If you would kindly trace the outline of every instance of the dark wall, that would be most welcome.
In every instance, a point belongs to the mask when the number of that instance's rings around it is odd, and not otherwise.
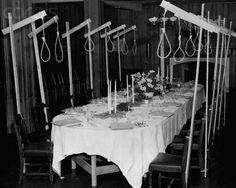
[[[56,39],[57,25],[53,24],[45,30],[45,37],[51,53],[51,59],[47,62],[41,62],[42,69],[42,73],[44,78],[47,98],[47,102],[49,106],[51,118],[62,111],[61,110],[65,108],[70,107],[69,84],[68,62],[67,55],[67,43],[66,38],[61,40],[63,48],[63,53],[64,57],[62,62],[57,62],[55,55],[55,43]],[[58,23],[60,35],[66,32],[65,22],[68,21],[71,29],[84,21],[84,9],[82,1],[81,3],[58,3],[36,4],[33,5],[33,9],[35,13],[44,10],[48,13],[44,21],[45,22],[53,17],[53,16],[58,15],[59,19]],[[77,92],[75,97],[77,102],[76,101],[76,105],[79,105],[83,99],[82,99],[81,95],[86,92],[86,60],[85,62],[86,53],[84,47],[85,40],[83,36],[85,30],[84,28],[76,32],[71,35],[71,50],[72,60],[73,78],[75,86],[74,91]],[[40,50],[42,46],[42,32],[38,36],[39,46]],[[61,52],[57,45],[56,51],[57,50],[59,60],[61,56]],[[36,23],[38,26],[42,24],[41,20]],[[45,57],[47,56],[46,50],[44,53]]]
[[[1,45],[0,52],[0,107],[1,105],[0,112],[0,136],[1,134],[2,133],[6,133],[6,126],[5,105],[5,73],[3,52],[3,36],[4,35],[0,34],[0,47]],[[1,22],[0,24],[1,26]]]

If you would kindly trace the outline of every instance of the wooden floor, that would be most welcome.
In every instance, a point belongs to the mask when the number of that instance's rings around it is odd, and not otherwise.
[[[0,188],[87,188],[91,187],[91,178],[86,172],[79,168],[75,171],[70,171],[70,160],[66,159],[63,164],[62,170],[65,176],[61,181],[56,175],[53,184],[50,184],[48,177],[24,177],[23,184],[19,185],[17,184],[18,172],[18,155],[15,137],[12,135],[0,135],[1,158],[0,171]],[[236,127],[234,122],[235,114],[233,109],[236,106],[234,100],[229,101],[227,116],[227,126],[221,130],[219,135],[216,140],[214,148],[212,148],[211,153],[210,166],[208,172],[208,178],[202,179],[198,171],[192,171],[192,179],[191,183],[193,188],[236,188],[236,175],[235,171],[236,167],[236,156],[235,152],[236,138]],[[98,188],[131,188],[121,173],[116,173],[114,174],[98,176]],[[148,188],[147,183],[147,179],[143,179],[143,183],[142,188]],[[176,180],[172,187],[180,188],[180,184]]]

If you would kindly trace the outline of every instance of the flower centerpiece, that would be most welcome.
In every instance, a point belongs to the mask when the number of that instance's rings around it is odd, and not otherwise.
[[[146,73],[142,73],[142,74],[139,72],[135,74],[134,75],[134,89],[136,93],[138,93],[139,98],[144,99],[151,99],[153,96],[158,95],[164,95],[167,91],[167,85],[166,81],[160,78],[159,74],[157,74],[154,70],[150,70],[150,71]]]

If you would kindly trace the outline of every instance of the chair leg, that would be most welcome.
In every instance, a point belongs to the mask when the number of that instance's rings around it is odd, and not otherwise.
[[[50,169],[49,179],[51,184],[53,183],[53,171],[54,170]]]
[[[198,153],[198,158],[200,169],[202,175],[203,177],[204,171],[203,172],[204,169],[204,165],[202,164],[204,164],[202,152],[200,150]]]
[[[49,161],[50,165],[49,163],[50,167],[49,172],[49,178],[51,185],[53,182],[53,174],[52,163],[52,159],[50,159]]]
[[[149,188],[152,188],[152,171],[149,171]]]
[[[20,164],[19,173],[19,177],[18,184],[21,184],[22,182],[24,170],[24,158],[22,157],[20,157]]]
[[[158,176],[158,187],[161,187],[161,173],[159,171]]]

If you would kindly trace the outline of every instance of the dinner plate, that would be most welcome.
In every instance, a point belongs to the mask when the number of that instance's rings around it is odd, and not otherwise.
[[[82,127],[82,121],[79,120],[74,118],[68,118],[70,119],[65,119],[54,121],[53,124],[57,126],[71,126],[78,125],[76,126],[81,125]]]

